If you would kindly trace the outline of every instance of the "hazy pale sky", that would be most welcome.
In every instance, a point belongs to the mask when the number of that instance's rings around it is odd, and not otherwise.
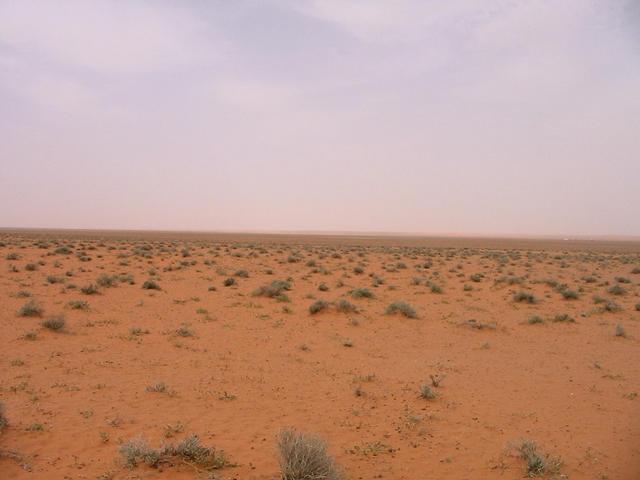
[[[217,230],[327,230],[505,234],[640,234],[640,0],[408,0],[60,1],[0,0],[0,226]]]

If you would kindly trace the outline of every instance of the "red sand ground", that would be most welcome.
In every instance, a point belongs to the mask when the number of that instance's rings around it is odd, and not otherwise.
[[[275,479],[280,475],[274,437],[282,427],[291,426],[321,435],[349,479],[513,479],[526,477],[526,465],[508,446],[526,438],[537,442],[541,450],[564,460],[559,474],[572,479],[640,479],[640,315],[640,273],[640,245],[628,242],[569,242],[536,240],[387,238],[138,234],[87,232],[0,232],[0,364],[0,397],[9,424],[0,434],[0,477],[61,479],[208,478],[206,474],[179,460],[155,469],[143,465],[125,469],[118,453],[119,444],[142,434],[153,447],[196,433],[204,445],[221,448],[235,465],[214,471],[210,479]],[[290,302],[251,295],[259,287],[277,279],[291,279]],[[132,276],[135,283],[119,282],[92,295],[81,294],[80,288],[96,281],[100,274]],[[316,299],[351,301],[359,312],[339,313],[334,306],[313,316],[308,308]],[[29,299],[18,294],[25,290],[45,309],[41,317],[21,317],[16,313]],[[387,305],[404,299],[416,309],[418,318],[384,314]],[[430,383],[430,374],[444,378],[433,401],[419,398],[421,385]],[[64,314],[67,326],[58,333],[43,328],[40,323],[53,314]],[[567,300],[548,279],[577,292],[580,298]],[[513,301],[518,291],[534,293],[535,305]],[[593,296],[613,300],[620,310],[606,312]],[[352,298],[350,290],[368,287],[376,298]],[[223,287],[223,280],[244,269],[250,277],[236,277],[237,286]],[[71,300],[87,300],[88,310],[74,310],[67,305]],[[170,393],[149,392],[146,387],[164,381]],[[160,285],[161,291],[140,288],[151,277]],[[167,424],[184,426],[171,438],[166,438]],[[553,322],[554,315],[566,313],[576,322]],[[175,331],[184,325],[194,335],[182,338]],[[607,291],[617,283],[625,290],[620,296]],[[541,315],[544,323],[528,324],[531,315]],[[622,326],[627,336],[615,336],[617,324]],[[132,335],[131,328],[148,330],[148,334]],[[376,288],[371,273],[385,279]],[[53,253],[64,244],[71,253]],[[442,287],[442,293],[431,292],[432,283]],[[24,338],[29,331],[37,333],[34,341]]]

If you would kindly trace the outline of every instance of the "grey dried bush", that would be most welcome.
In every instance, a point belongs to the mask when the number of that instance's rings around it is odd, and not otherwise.
[[[56,315],[48,318],[41,323],[43,327],[53,331],[58,331],[63,329],[65,325],[65,319],[63,315]]]
[[[43,311],[42,307],[34,300],[30,300],[22,306],[18,311],[18,315],[24,317],[37,317],[42,315]]]
[[[337,311],[343,313],[354,313],[358,311],[357,306],[344,299],[342,299],[337,302],[336,307]]]
[[[389,315],[389,314],[400,313],[408,318],[417,318],[417,314],[415,310],[411,305],[406,302],[402,301],[397,301],[390,304],[386,309],[385,313]]]
[[[284,299],[286,298],[285,291],[289,291],[291,288],[291,283],[285,280],[275,280],[269,284],[262,286],[255,290],[252,294],[254,296],[262,296],[270,298]]]
[[[142,288],[144,289],[153,290],[161,290],[160,286],[153,280],[147,280],[142,284]]]
[[[537,301],[535,297],[532,293],[523,291],[521,291],[516,293],[513,297],[514,301],[519,302],[524,302],[532,304],[536,303]]]
[[[81,288],[80,291],[84,294],[89,295],[93,295],[99,293],[98,287],[94,284],[90,284]]]
[[[0,405],[0,431],[4,429],[4,428],[8,426],[8,421],[5,415],[5,410],[4,406],[1,402]]]
[[[277,444],[282,480],[341,480],[344,476],[335,461],[327,452],[327,446],[323,439],[316,435],[299,432],[291,428],[285,428],[277,435]]]
[[[329,308],[329,303],[323,300],[318,300],[312,304],[309,308],[310,313],[312,314],[316,314],[320,312]]]
[[[354,289],[351,293],[352,297],[357,298],[374,298],[374,294],[367,288],[356,288],[358,289]]]

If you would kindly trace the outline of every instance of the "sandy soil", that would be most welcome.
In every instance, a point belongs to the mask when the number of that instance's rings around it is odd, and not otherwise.
[[[527,465],[513,450],[524,439],[536,441],[541,452],[563,459],[560,471],[545,476],[576,479],[640,479],[640,247],[634,243],[491,240],[429,242],[403,239],[231,236],[208,238],[204,236],[74,234],[67,232],[0,232],[0,397],[8,423],[0,435],[0,478],[93,479],[175,478],[272,479],[280,477],[274,437],[282,427],[291,426],[321,435],[349,479],[511,479],[527,477]],[[142,435],[154,447],[192,435],[197,434],[202,444],[223,450],[232,464],[208,474],[179,459],[154,468],[143,465],[127,469],[118,450],[122,443]],[[252,294],[274,280],[289,280],[288,302]],[[389,303],[404,300],[416,310],[417,318],[385,313]],[[59,332],[42,327],[42,322],[61,313],[66,324]],[[34,316],[19,316],[20,308],[33,299],[43,310]],[[81,291],[104,274],[109,279],[92,295]],[[329,308],[313,315],[308,308],[319,299],[329,302]],[[356,306],[357,312],[340,312],[336,304],[341,298]],[[353,298],[353,290],[367,287],[375,298]],[[420,396],[421,386],[428,385],[437,397],[428,400]],[[518,292],[532,293],[534,302],[515,300]],[[141,288],[151,278],[161,290]],[[167,386],[164,392],[148,391],[160,382]],[[72,309],[73,301],[87,301],[86,308]],[[235,285],[223,286],[227,278],[235,279]],[[431,375],[442,381],[432,386]]]

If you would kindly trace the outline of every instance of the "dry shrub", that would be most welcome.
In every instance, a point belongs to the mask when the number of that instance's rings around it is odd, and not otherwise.
[[[316,435],[299,432],[291,428],[285,428],[277,435],[277,442],[282,480],[341,480],[343,476],[339,468],[332,457],[326,452],[327,446],[323,439]]]

